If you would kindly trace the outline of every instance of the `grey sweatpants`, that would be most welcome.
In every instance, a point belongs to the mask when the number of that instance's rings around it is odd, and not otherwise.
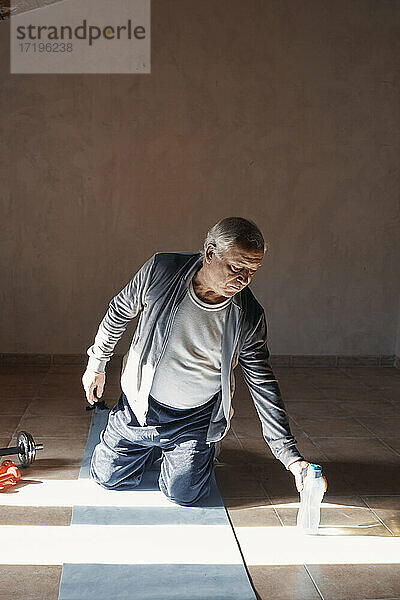
[[[210,491],[215,445],[206,443],[206,436],[216,396],[204,405],[193,409],[176,409],[160,403],[150,396],[145,426],[140,426],[123,392],[118,402],[110,412],[106,429],[100,434],[100,443],[95,447],[91,464],[91,477],[98,483],[107,489],[130,490],[139,484],[145,470],[149,468],[157,458],[162,457],[158,483],[161,491],[172,501],[181,505],[192,505],[209,495]]]

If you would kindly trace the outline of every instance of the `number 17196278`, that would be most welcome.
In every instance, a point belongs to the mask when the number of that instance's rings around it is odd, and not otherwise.
[[[73,52],[73,43],[55,42],[46,42],[48,43],[40,42],[39,43],[33,42],[24,42],[19,44],[20,50],[22,52]]]

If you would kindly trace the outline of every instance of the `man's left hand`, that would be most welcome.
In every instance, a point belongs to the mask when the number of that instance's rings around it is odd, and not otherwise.
[[[299,460],[294,462],[289,466],[289,470],[291,471],[295,478],[296,486],[298,492],[302,491],[304,486],[303,484],[302,471],[306,468],[312,463],[303,460]],[[325,476],[322,477],[325,483],[325,492],[327,489],[327,480]]]

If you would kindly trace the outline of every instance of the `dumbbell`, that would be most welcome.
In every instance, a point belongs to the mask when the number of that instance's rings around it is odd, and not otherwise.
[[[6,456],[11,455],[18,454],[20,462],[23,467],[29,466],[35,459],[37,450],[43,450],[43,444],[39,443],[35,443],[32,435],[25,431],[21,431],[18,435],[17,442],[17,446],[5,448],[0,448],[0,456]]]

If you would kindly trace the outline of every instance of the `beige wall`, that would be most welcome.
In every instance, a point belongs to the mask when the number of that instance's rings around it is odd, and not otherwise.
[[[400,3],[393,1],[208,0],[200,2],[152,0],[152,75],[9,75],[8,22],[0,22],[1,97],[1,195],[3,203],[1,265],[2,352],[85,353],[112,296],[123,287],[143,261],[157,250],[197,250],[208,227],[223,216],[242,215],[256,220],[270,243],[270,252],[252,287],[268,313],[271,351],[276,354],[391,354],[395,351],[399,296],[398,125],[398,68]],[[125,351],[129,342],[127,335],[118,350]]]

